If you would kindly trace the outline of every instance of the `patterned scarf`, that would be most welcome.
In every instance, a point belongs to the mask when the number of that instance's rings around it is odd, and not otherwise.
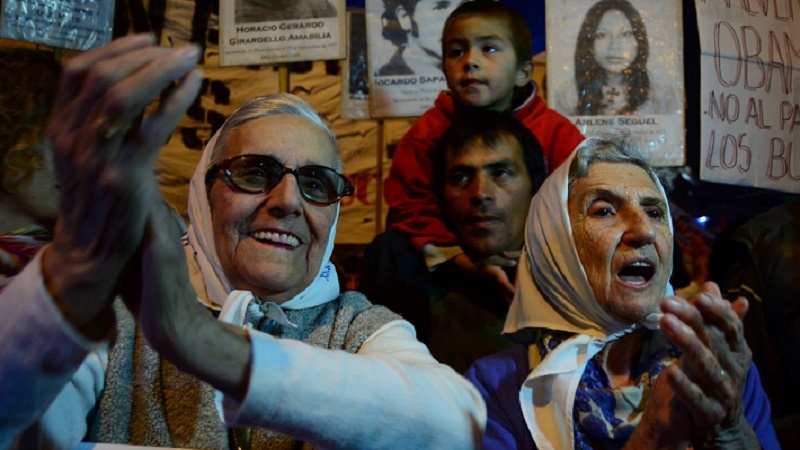
[[[581,377],[575,397],[573,412],[575,444],[575,450],[591,450],[595,448],[614,449],[623,447],[638,424],[652,385],[663,370],[677,360],[681,353],[679,349],[670,343],[660,331],[642,330],[647,335],[637,364],[630,375],[635,384],[612,389],[608,376],[603,367],[603,352],[589,360]],[[541,360],[561,343],[573,335],[569,332],[542,330],[534,346]]]
[[[50,229],[40,225],[33,224],[15,230],[5,235],[0,235],[0,293],[38,252],[43,246],[52,240],[52,234]]]

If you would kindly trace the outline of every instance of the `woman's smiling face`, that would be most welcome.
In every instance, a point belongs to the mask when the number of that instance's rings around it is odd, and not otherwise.
[[[633,28],[623,12],[616,10],[609,10],[603,16],[598,25],[594,42],[594,55],[598,65],[611,74],[619,74],[630,66],[637,56],[638,48]]]
[[[310,285],[320,269],[337,211],[336,204],[318,205],[310,203],[301,197],[296,178],[290,174],[283,177],[277,186],[267,192],[256,194],[243,192],[228,184],[222,176],[217,176],[210,187],[209,194],[215,244],[221,267],[234,289],[251,291],[262,298],[280,303],[290,299]],[[252,120],[229,132],[222,160],[244,154],[257,154],[270,155],[287,167],[294,168],[309,165],[322,165],[338,170],[339,160],[337,149],[323,130],[305,118],[291,115],[275,115]]]

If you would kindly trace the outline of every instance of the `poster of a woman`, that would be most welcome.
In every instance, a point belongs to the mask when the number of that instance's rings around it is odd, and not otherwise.
[[[552,81],[549,89],[551,106],[571,118],[586,134],[608,125],[627,126],[650,143],[649,147],[656,152],[655,160],[662,165],[678,165],[683,163],[683,85],[680,4],[655,0],[607,0],[571,1],[548,2],[547,30],[559,30],[558,34],[548,31],[548,79]]]

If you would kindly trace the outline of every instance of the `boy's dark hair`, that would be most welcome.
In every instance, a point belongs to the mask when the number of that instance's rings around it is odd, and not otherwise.
[[[511,31],[511,40],[516,54],[518,66],[525,62],[531,61],[533,57],[532,42],[532,36],[527,23],[521,14],[510,6],[495,0],[474,0],[464,2],[451,13],[444,24],[442,38],[442,56],[447,55],[444,47],[446,43],[445,39],[453,22],[457,19],[474,16],[501,19],[507,23]]]
[[[435,192],[441,194],[444,189],[446,174],[446,155],[448,151],[463,149],[467,145],[479,139],[487,146],[495,147],[501,140],[511,138],[520,144],[526,171],[531,183],[531,197],[538,191],[547,175],[542,147],[538,140],[528,128],[508,114],[484,109],[474,109],[461,114],[453,121],[444,134],[440,144],[435,149],[433,153],[434,182]]]

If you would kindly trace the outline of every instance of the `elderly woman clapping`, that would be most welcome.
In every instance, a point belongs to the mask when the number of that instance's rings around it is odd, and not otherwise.
[[[526,227],[526,249],[520,265],[517,292],[504,329],[522,345],[477,361],[467,374],[485,396],[489,417],[483,448],[587,449],[592,448],[735,448],[778,447],[769,419],[770,409],[744,339],[740,318],[748,308],[743,298],[731,304],[721,298],[716,284],[705,284],[702,294],[690,301],[666,295],[670,289],[668,282],[672,265],[672,227],[665,194],[653,170],[628,136],[622,132],[586,139],[567,162],[549,177],[533,199]]]
[[[65,123],[55,150],[64,160],[90,164],[101,176],[126,184],[122,167],[139,176],[126,185],[135,196],[137,209],[126,211],[124,205],[94,205],[100,213],[113,206],[127,215],[124,247],[138,250],[124,255],[123,273],[97,271],[93,283],[116,289],[137,321],[116,301],[113,316],[95,315],[116,326],[116,340],[109,353],[102,350],[102,336],[70,328],[53,347],[64,355],[62,364],[28,364],[28,380],[61,379],[66,383],[37,425],[15,441],[19,449],[40,442],[69,449],[79,440],[189,448],[344,448],[477,448],[485,420],[484,404],[472,385],[448,367],[438,363],[415,337],[412,326],[384,307],[374,306],[360,293],[342,293],[329,259],[333,245],[340,198],[352,194],[350,182],[341,174],[342,165],[333,133],[311,107],[295,96],[280,94],[251,100],[236,111],[207,145],[190,185],[190,225],[182,248],[178,230],[155,189],[139,189],[145,181],[152,188],[152,147],[165,141],[163,133],[148,140],[145,126],[159,125],[149,120],[140,125],[124,120],[135,117],[147,103],[125,101],[164,88],[158,66],[167,60],[177,64],[178,90],[164,100],[159,111],[171,111],[167,132],[174,126],[199,84],[196,74],[185,75],[196,62],[196,51],[159,49],[140,37],[126,38],[86,54],[67,71],[74,78],[62,85],[62,100],[78,109],[94,97],[112,98],[122,119]],[[45,291],[35,301],[46,306],[37,323],[45,333],[68,327]],[[21,396],[40,405],[57,383]],[[122,163],[107,167],[90,162],[121,156]],[[41,282],[48,272],[20,279],[18,285]],[[100,142],[107,151],[96,155],[86,143]],[[25,353],[24,331],[16,328],[21,353]],[[90,199],[103,183],[84,192]],[[94,303],[111,305],[110,298],[99,298]],[[106,231],[95,230],[101,241]],[[94,71],[100,61],[104,72]]]

